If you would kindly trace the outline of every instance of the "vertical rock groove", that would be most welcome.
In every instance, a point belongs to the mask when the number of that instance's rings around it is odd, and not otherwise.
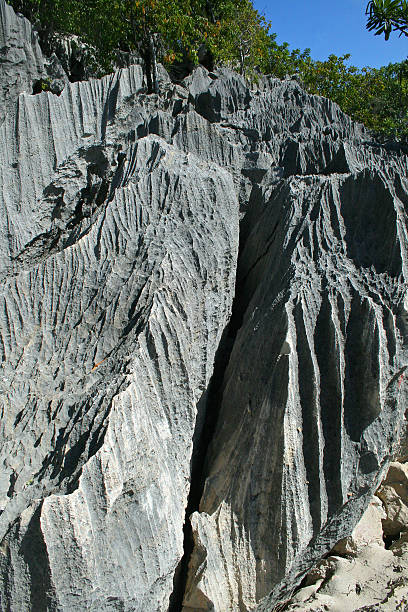
[[[190,486],[183,530],[184,540],[183,547],[184,553],[176,570],[174,580],[174,589],[171,595],[168,612],[181,612],[183,608],[183,602],[187,581],[188,567],[194,547],[192,527],[190,521],[190,516],[199,509],[199,505],[203,494],[207,473],[207,459],[210,446],[213,439],[221,407],[223,391],[224,376],[229,362],[233,346],[245,312],[247,297],[241,290],[242,281],[240,281],[240,258],[245,240],[240,240],[237,264],[236,283],[229,322],[222,335],[219,346],[215,355],[213,373],[207,390],[202,398],[203,410],[198,403],[196,427],[193,438],[193,447],[191,463],[191,473]],[[199,418],[202,412],[204,417]]]
[[[209,385],[208,390],[203,398],[205,406],[203,410],[205,414],[201,423],[198,419],[193,439],[193,447],[191,463],[191,470],[190,489],[187,502],[183,532],[184,539],[183,544],[184,553],[176,570],[174,580],[174,589],[170,599],[169,612],[181,612],[187,579],[188,566],[193,549],[193,536],[189,517],[193,512],[198,511],[204,487],[206,474],[205,468],[207,453],[215,430],[221,402],[223,377],[229,358],[233,341],[231,330],[234,314],[234,303],[233,305],[231,321],[225,330],[214,360],[214,370]],[[200,403],[197,410],[200,416]]]

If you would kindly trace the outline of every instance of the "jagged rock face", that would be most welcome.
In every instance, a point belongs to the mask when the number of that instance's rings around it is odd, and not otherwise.
[[[16,15],[11,7],[2,1],[0,5],[0,125],[9,110],[14,107],[16,97],[23,91],[31,92],[34,81],[45,75],[44,60],[36,35],[33,31],[30,22],[21,15]]]
[[[232,307],[238,244],[238,204],[230,175],[223,169],[177,149],[154,135],[138,141],[120,130],[121,117],[137,112],[138,103],[128,98],[143,89],[141,68],[135,67],[111,78],[68,86],[61,95],[21,95],[2,125],[2,281],[0,313],[2,370],[1,525],[3,543],[1,609],[22,610],[167,610],[175,570],[183,552],[183,528],[189,483],[191,455],[198,411],[205,411],[205,391],[211,376],[215,352]]]
[[[279,597],[280,581],[301,572],[313,559],[324,553],[328,543],[360,515],[366,493],[374,489],[398,431],[396,412],[401,390],[398,381],[403,372],[404,353],[394,340],[401,336],[403,320],[394,314],[392,304],[401,303],[405,288],[399,281],[402,269],[401,250],[387,244],[387,235],[395,245],[398,216],[404,225],[404,208],[391,198],[371,171],[351,176],[314,176],[289,178],[277,188],[248,239],[241,256],[239,288],[247,301],[239,306],[243,317],[224,379],[220,417],[210,453],[208,475],[199,511],[191,516],[197,546],[191,567],[191,581],[185,609],[209,609],[202,603],[203,595],[221,610],[223,601],[229,601],[230,609],[250,609],[275,586],[274,596],[262,609],[266,609]],[[369,226],[374,184],[376,201],[381,203],[375,225],[378,229],[364,241],[359,228]],[[361,257],[370,252],[371,267],[363,267]]]
[[[295,81],[265,78],[251,90],[242,78],[224,69],[211,74],[201,68],[176,86],[161,72],[161,95],[147,95],[141,66],[134,66],[98,80],[68,84],[60,96],[44,93],[32,97],[30,85],[7,91],[6,114],[0,129],[0,257],[1,409],[0,450],[1,608],[16,611],[155,611],[184,610],[268,610],[295,585],[313,562],[353,529],[380,480],[399,438],[406,393],[407,258],[407,159],[370,142],[370,136],[326,99],[307,95]],[[0,0],[0,11],[10,22],[24,24],[17,43],[24,49],[32,35],[30,27]],[[195,545],[190,560],[186,543],[183,563],[183,528],[186,510],[191,517]],[[35,60],[27,53],[23,70],[31,75],[44,60],[37,46]]]

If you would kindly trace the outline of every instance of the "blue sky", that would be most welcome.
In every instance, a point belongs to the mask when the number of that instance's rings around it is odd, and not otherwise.
[[[331,52],[336,55],[351,54],[350,63],[359,67],[369,66],[378,67],[393,62],[403,61],[408,55],[408,36],[399,38],[397,34],[391,35],[390,40],[385,42],[384,37],[376,36],[365,29],[366,19],[365,13],[366,1],[356,0],[338,0],[334,2],[327,0],[253,0],[256,9],[265,15],[272,23],[271,31],[277,33],[277,43],[288,42],[291,48],[298,48],[303,49],[309,46],[313,59],[325,60]]]

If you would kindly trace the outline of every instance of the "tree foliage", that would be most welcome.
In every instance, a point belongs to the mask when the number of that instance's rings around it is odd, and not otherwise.
[[[370,0],[367,5],[366,10],[368,17],[366,28],[370,31],[375,31],[375,35],[379,35],[384,34],[385,40],[389,40],[390,34],[394,31],[399,32],[400,37],[402,35],[408,36],[408,0]]]
[[[11,0],[12,5],[36,24],[40,32],[49,39],[53,32],[77,34],[95,48],[101,68],[105,70],[112,66],[117,52],[121,50],[138,50],[148,66],[156,58],[168,64],[188,58],[193,64],[198,62],[198,49],[203,43],[212,54],[216,62],[224,62],[248,75],[261,65],[266,53],[269,23],[253,8],[251,0],[109,0]]]
[[[246,0],[240,0],[233,2],[221,2],[218,8],[218,18],[215,24],[215,30],[210,41],[210,48],[217,61],[231,66],[243,75],[250,76],[265,70],[268,53],[270,23],[254,9],[251,3]]]

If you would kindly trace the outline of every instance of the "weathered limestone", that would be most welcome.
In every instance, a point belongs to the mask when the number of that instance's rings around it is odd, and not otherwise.
[[[224,378],[220,416],[209,458],[209,471],[199,510],[192,518],[197,550],[192,559],[189,590],[184,609],[211,609],[198,603],[204,594],[219,610],[227,602],[228,609],[251,609],[275,587],[266,609],[282,594],[289,576],[299,574],[315,555],[348,531],[358,519],[368,495],[375,491],[399,428],[398,407],[401,397],[405,358],[401,332],[404,323],[393,305],[403,303],[405,287],[400,281],[403,265],[405,213],[399,199],[390,195],[393,183],[366,171],[354,175],[294,177],[281,182],[249,236],[240,258],[238,288],[246,302],[240,304],[242,320]],[[371,210],[374,184],[378,207],[375,224]],[[372,228],[366,242],[361,228]]]
[[[210,73],[200,67],[181,84],[173,84],[162,69],[160,95],[148,95],[140,64],[99,79],[65,85],[61,95],[31,95],[33,82],[47,66],[29,23],[0,1],[0,12],[8,64],[0,64],[0,87],[5,102],[0,131],[0,405],[0,609],[20,611],[113,612],[200,611],[272,610],[276,602],[289,595],[315,561],[353,530],[383,476],[401,434],[407,390],[407,158],[382,147],[327,99],[307,95],[296,81],[264,78],[251,89],[241,77],[225,69]],[[20,49],[15,72],[24,75],[10,90],[4,85],[13,66],[12,48]],[[195,545],[190,555],[188,508]]]
[[[0,5],[0,125],[4,119],[5,115],[15,106],[15,98],[23,91],[32,92],[34,81],[46,75],[45,61],[38,43],[37,35],[33,32],[30,22],[21,15],[16,15],[11,7],[2,1]]]
[[[183,526],[189,486],[189,470],[197,412],[205,410],[205,391],[211,376],[215,352],[232,305],[238,242],[238,204],[230,175],[219,167],[178,150],[154,135],[133,143],[128,131],[120,132],[120,122],[139,106],[127,100],[143,87],[141,69],[137,66],[104,79],[67,86],[61,96],[21,94],[1,127],[1,171],[2,277],[0,319],[2,346],[1,509],[0,526],[3,539],[1,609],[22,610],[86,610],[137,609],[141,611],[167,609],[175,570],[183,553]]]
[[[407,465],[392,463],[385,480],[350,536],[335,545],[329,557],[319,562],[306,577],[303,588],[299,589],[284,609],[290,612],[298,611],[316,612],[325,609],[341,612],[353,612],[357,610],[381,610],[392,612],[405,609],[408,604],[408,521],[401,522],[398,534],[395,533],[391,545],[389,537],[389,526],[395,518],[395,508],[405,506],[408,502],[408,492],[406,488]],[[382,502],[383,492],[387,487],[393,487],[395,495],[392,504]]]
[[[387,476],[385,480],[377,493],[385,508],[386,512],[386,517],[383,523],[383,530],[385,535],[393,537],[398,536],[400,532],[408,530],[408,465],[395,462],[390,465]]]

